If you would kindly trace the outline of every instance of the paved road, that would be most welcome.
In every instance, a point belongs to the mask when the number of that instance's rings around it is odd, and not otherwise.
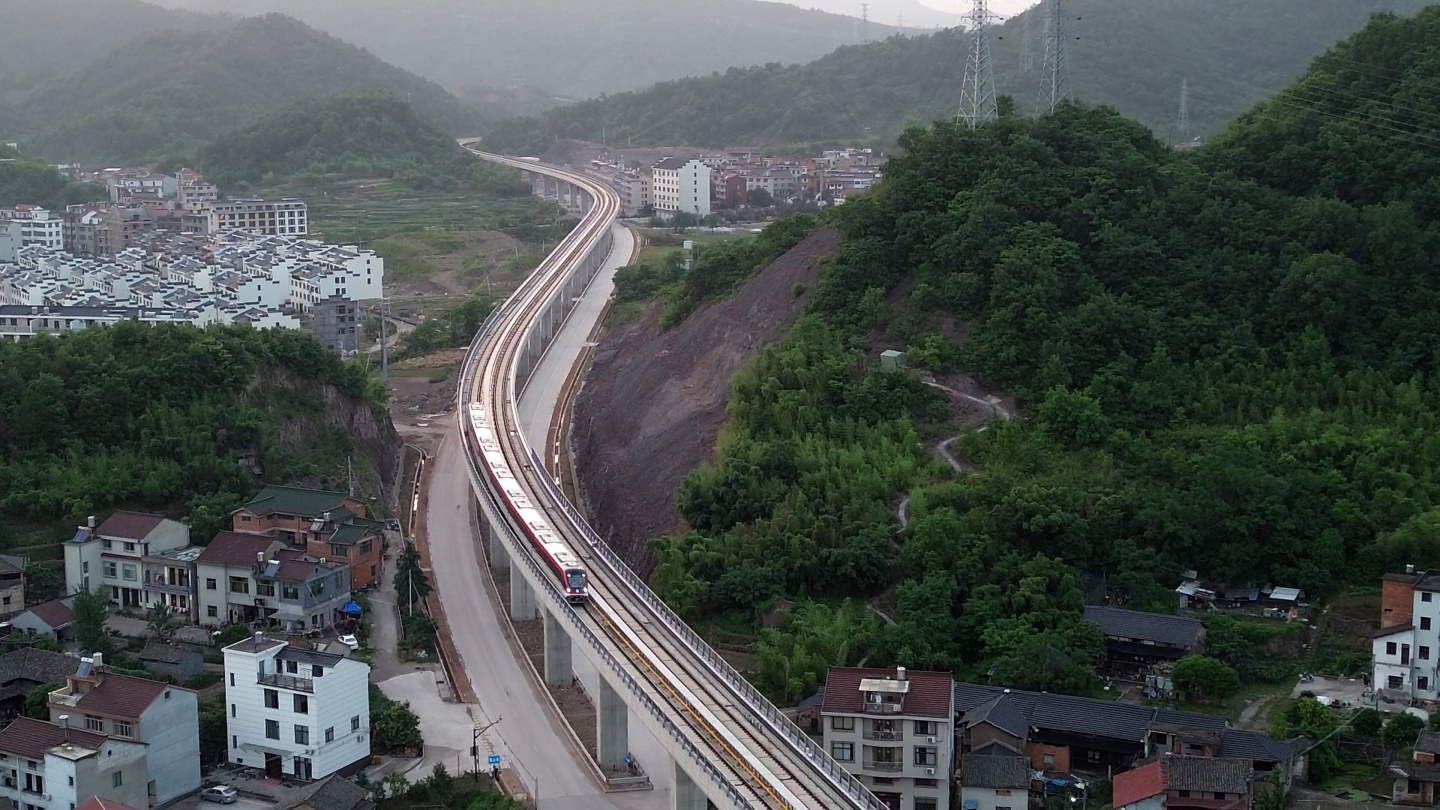
[[[652,770],[663,770],[664,785],[657,779],[657,790],[639,793],[603,794],[562,739],[564,732],[544,709],[537,688],[515,658],[487,589],[490,582],[478,571],[483,562],[474,539],[477,535],[473,501],[462,449],[449,416],[430,474],[427,522],[435,578],[456,647],[480,705],[471,709],[476,723],[483,724],[504,718],[481,737],[481,754],[497,753],[518,770],[533,788],[538,778],[541,810],[654,810],[670,806],[668,765],[637,749],[635,755]],[[609,296],[608,273],[605,284],[592,284],[588,295]],[[631,719],[632,741],[647,733]],[[583,666],[584,657],[576,654],[577,674],[584,680]],[[629,257],[628,244],[622,244],[624,259]],[[549,356],[563,360],[561,351]]]

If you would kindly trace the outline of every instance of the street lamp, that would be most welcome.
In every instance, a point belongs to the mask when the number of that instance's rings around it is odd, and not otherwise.
[[[478,739],[483,732],[496,725],[503,720],[503,716],[494,721],[484,726],[477,726],[472,729],[472,743],[471,750],[473,767],[473,771],[478,779]]]

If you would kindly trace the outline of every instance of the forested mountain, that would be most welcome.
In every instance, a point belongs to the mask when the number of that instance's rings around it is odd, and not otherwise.
[[[1294,586],[1319,599],[1348,583],[1372,584],[1397,565],[1440,566],[1440,281],[1430,259],[1440,251],[1440,117],[1433,88],[1440,84],[1440,6],[1407,20],[1385,14],[1316,62],[1299,82],[1241,118],[1203,149],[1180,153],[1112,110],[1069,104],[1041,118],[1008,116],[976,130],[949,121],[905,133],[880,185],[831,213],[844,245],[811,294],[808,317],[737,378],[717,462],[690,475],[677,496],[690,533],[658,540],[657,589],[689,617],[751,611],[778,595],[801,599],[789,626],[760,633],[761,680],[773,693],[794,697],[812,690],[826,662],[896,662],[1029,688],[1086,692],[1103,648],[1094,627],[1079,620],[1087,575],[1133,607],[1172,611],[1180,569],[1231,584]],[[921,436],[944,437],[944,399],[911,374],[879,371],[875,344],[907,346],[910,363],[942,375],[958,369],[1018,399],[1024,416],[965,433],[956,450],[979,472],[956,475],[924,450]],[[1258,651],[1226,658],[1246,677],[1279,679],[1310,663]],[[862,605],[804,600],[875,594],[898,581],[893,624],[881,627]],[[909,493],[909,527],[898,533],[893,504]]]
[[[43,160],[24,155],[7,146],[0,146],[0,208],[9,207],[24,203],[35,204],[53,211],[63,211],[67,205],[107,199],[107,192],[103,185],[80,183],[70,180]]]
[[[234,21],[224,16],[169,9],[136,0],[46,0],[40,3],[21,0],[0,0],[0,87],[0,99],[17,100],[39,80],[69,72],[80,65],[93,61],[145,34],[161,29],[202,30],[218,28]]]
[[[481,160],[462,150],[451,136],[399,98],[386,93],[345,94],[324,99],[297,102],[224,134],[198,151],[197,162],[206,175],[227,190],[242,182],[268,186],[304,173],[314,180],[329,175],[361,177],[389,177],[416,188],[464,188],[524,197],[531,191],[513,170]]]
[[[144,325],[126,321],[115,326],[20,342],[0,341],[0,524],[5,530],[16,517],[42,521],[80,519],[101,510],[127,505],[190,518],[193,540],[206,543],[218,528],[229,526],[229,513],[266,482],[344,485],[349,458],[367,494],[378,495],[383,477],[393,484],[393,458],[399,442],[380,398],[371,403],[365,374],[309,335],[294,330]],[[263,479],[236,460],[252,458]]]
[[[924,124],[957,114],[968,42],[965,32],[953,29],[927,36],[897,37],[863,46],[846,47],[805,66],[769,65],[659,84],[649,90],[590,100],[534,118],[503,122],[488,134],[487,145],[538,154],[558,137],[636,144],[713,146],[790,144],[851,141],[888,143],[907,125]],[[1299,75],[1309,61],[1337,40],[1359,29],[1374,10],[1413,13],[1425,0],[1070,0],[1068,52],[1074,95],[1088,104],[1109,104],[1167,137],[1174,135],[1182,81],[1188,81],[1192,134],[1208,134]],[[1043,60],[1043,8],[1037,7],[995,28],[992,49],[998,92],[1011,95],[1022,113],[1035,109]],[[1031,70],[1022,69],[1022,49],[1028,33]]]
[[[637,88],[662,80],[775,61],[800,62],[815,59],[841,45],[861,41],[860,20],[761,0],[711,0],[702,6],[668,0],[522,0],[305,0],[160,0],[166,6],[246,14],[276,11],[295,16],[311,25],[373,51],[378,57],[452,88],[533,85],[563,96],[578,97]],[[869,24],[870,37],[882,39],[895,30],[886,19]]]
[[[222,30],[190,33],[162,32],[133,41],[89,66],[39,85],[19,109],[36,134],[25,142],[34,151],[53,159],[74,162],[140,162],[185,154],[227,128],[294,101],[358,90],[383,90],[408,99],[419,110],[455,133],[472,132],[479,126],[477,113],[433,83],[388,64],[365,51],[280,14],[242,20]]]

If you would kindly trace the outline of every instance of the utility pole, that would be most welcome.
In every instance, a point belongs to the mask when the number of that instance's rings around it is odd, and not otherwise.
[[[866,43],[870,42],[868,23],[868,3],[861,3],[862,12],[861,16],[862,36],[862,42]]]
[[[1046,46],[1037,113],[1051,112],[1063,100],[1070,98],[1064,10],[1065,0],[1048,0],[1048,20]]]
[[[1179,113],[1177,124],[1178,140],[1182,143],[1188,142],[1190,135],[1190,123],[1188,89],[1188,80],[1182,80]]]
[[[959,117],[975,128],[996,117],[996,96],[991,59],[990,36],[989,26],[991,18],[987,0],[972,0],[972,7],[968,19],[970,46],[962,84],[962,99]]]
[[[1020,66],[1023,73],[1027,75],[1034,70],[1033,39],[1033,24],[1034,12],[1025,12],[1023,16],[1023,29],[1020,52]]]

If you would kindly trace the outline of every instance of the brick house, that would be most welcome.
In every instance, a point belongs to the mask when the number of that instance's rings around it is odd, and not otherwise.
[[[1250,807],[1253,795],[1250,764],[1242,760],[1217,758],[1185,757],[1166,757],[1115,776],[1113,782],[1113,806],[1118,810],[1231,810]]]
[[[1440,753],[1440,733],[1425,731],[1419,734],[1414,747],[1411,761],[1396,761],[1388,767],[1387,772],[1394,780],[1392,787],[1392,802],[1397,805],[1414,806],[1433,806],[1436,802],[1436,785],[1440,780],[1440,765],[1435,760]]]
[[[280,541],[288,548],[301,550],[312,557],[342,561],[349,564],[353,588],[362,589],[378,582],[384,541],[383,523],[365,518],[366,506],[363,501],[342,493],[272,485],[266,487],[251,501],[232,514],[232,528],[236,532],[266,535]]]

